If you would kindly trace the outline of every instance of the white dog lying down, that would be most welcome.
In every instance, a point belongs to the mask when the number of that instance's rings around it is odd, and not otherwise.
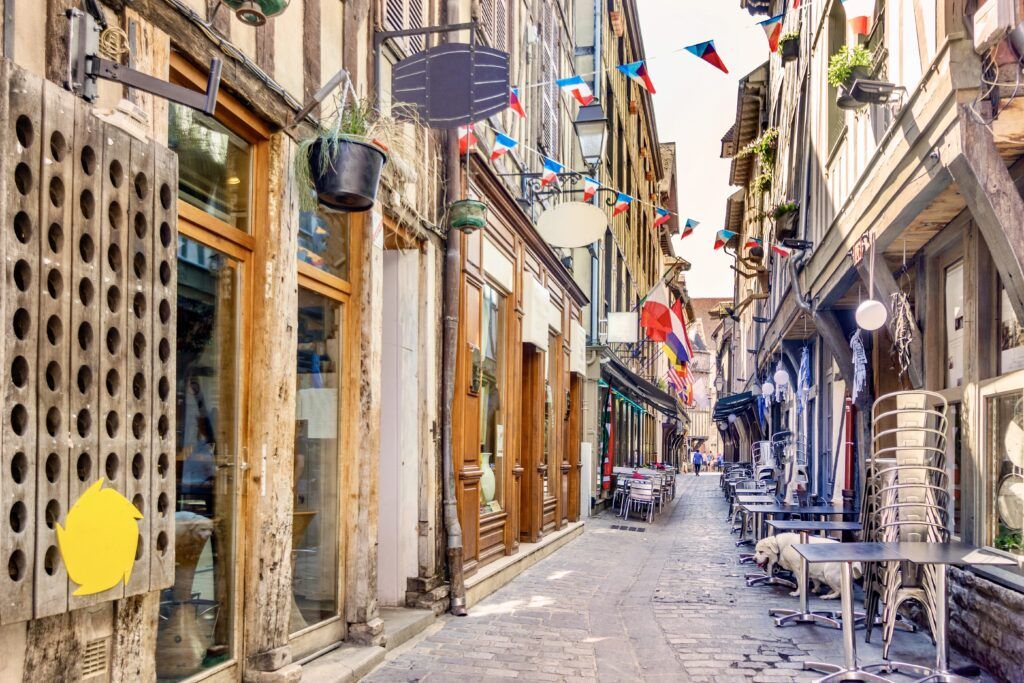
[[[792,546],[800,544],[800,535],[796,533],[781,533],[761,539],[755,546],[754,562],[771,575],[776,563],[793,573],[798,583],[798,588],[791,595],[800,596],[800,583],[802,583],[801,556]],[[821,596],[823,600],[834,599],[840,597],[841,575],[841,563],[814,563],[808,565],[810,579],[815,592],[824,584],[832,590],[828,594]],[[815,536],[809,536],[809,543],[834,543],[836,540]],[[853,563],[853,578],[859,578],[862,574],[861,563]]]

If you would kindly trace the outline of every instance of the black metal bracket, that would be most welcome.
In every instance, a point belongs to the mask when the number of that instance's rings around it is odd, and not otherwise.
[[[97,85],[98,79],[110,80],[198,110],[208,115],[214,112],[221,79],[222,61],[216,58],[211,61],[207,86],[204,93],[162,80],[100,56],[99,47],[101,27],[93,16],[76,9],[70,9],[66,11],[69,24],[68,42],[69,48],[69,59],[65,87],[89,102],[95,101],[98,92]]]
[[[521,179],[521,185],[524,196],[528,199],[531,205],[537,201],[553,196],[571,195],[584,193],[585,189],[577,187],[586,177],[583,173],[576,171],[567,171],[556,174],[557,181],[542,186],[543,172],[521,172],[503,173],[497,174],[501,177],[517,177]],[[604,205],[611,207],[615,206],[619,194],[616,190],[601,185],[596,191],[598,195],[605,193],[611,196],[604,198]]]

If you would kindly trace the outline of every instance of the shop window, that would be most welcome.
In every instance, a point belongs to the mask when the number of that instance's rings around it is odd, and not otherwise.
[[[999,374],[1003,374],[1024,368],[1024,326],[1018,320],[1011,303],[1007,291],[1001,287],[1000,321],[999,330]]]
[[[235,469],[237,457],[238,412],[239,282],[237,263],[213,249],[183,237],[179,241],[177,318],[175,562],[175,585],[162,593],[156,653],[156,665],[158,680],[179,680],[231,659],[235,557]]]
[[[483,472],[480,489],[480,514],[502,511],[504,504],[504,432],[502,398],[503,384],[502,380],[505,364],[504,322],[506,299],[498,290],[488,284],[483,287],[482,334],[482,351],[479,365],[480,407],[480,429],[481,439],[480,466]]]
[[[557,335],[549,335],[548,349],[546,354],[545,375],[544,439],[544,461],[547,466],[547,470],[544,480],[544,497],[554,496],[554,488],[549,486],[549,482],[554,475],[559,464],[555,461],[555,427],[557,420],[555,412],[553,383],[557,380],[556,369],[557,357],[560,347]]]
[[[337,595],[339,556],[339,539],[337,522],[339,518],[339,393],[342,358],[342,305],[322,295],[299,288],[297,367],[296,419],[294,458],[292,554],[292,606],[289,623],[293,633],[335,616],[338,611]]]
[[[1019,390],[1012,393],[990,397],[986,400],[985,413],[987,423],[989,478],[988,533],[991,545],[998,549],[1024,557],[1024,540],[1021,535],[1024,524],[1024,397]]]
[[[953,473],[952,479],[953,497],[952,505],[953,511],[953,534],[960,539],[964,537],[963,519],[962,457],[964,432],[963,425],[964,412],[962,402],[949,403],[949,421],[952,431],[952,439],[947,439],[947,450],[952,450]]]
[[[945,269],[945,330],[946,388],[959,387],[963,382],[964,363],[964,265],[962,259]]]
[[[169,103],[168,147],[177,153],[179,165],[179,198],[237,229],[248,232],[250,228],[252,146],[214,119],[188,107]]]
[[[331,211],[319,212],[310,212],[302,211],[300,215],[297,256],[299,261],[344,280],[349,280],[350,219],[351,214]]]

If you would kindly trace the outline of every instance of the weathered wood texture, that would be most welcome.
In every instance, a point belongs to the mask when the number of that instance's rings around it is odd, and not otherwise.
[[[889,269],[884,258],[876,259],[873,279],[875,291],[871,296],[876,297],[885,307],[887,315],[887,323],[890,334],[894,334],[895,323],[892,306],[892,295],[900,289],[895,279]],[[915,321],[911,330],[912,339],[910,347],[911,364],[908,370],[908,377],[912,387],[916,389],[924,388],[924,368],[922,334]],[[870,286],[871,278],[869,258],[866,254],[858,265],[857,270],[865,286]]]
[[[153,654],[156,650],[156,638],[160,596],[157,590],[145,594],[132,596],[115,602],[114,609],[113,635],[110,658],[111,683],[133,683],[155,680],[156,676]]]

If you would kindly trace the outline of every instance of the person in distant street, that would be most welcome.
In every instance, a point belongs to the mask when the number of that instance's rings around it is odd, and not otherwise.
[[[724,456],[721,452],[717,456],[717,467],[720,472],[724,472]]]
[[[699,449],[693,453],[693,463],[695,475],[699,476],[702,464],[703,466],[704,458],[703,454]]]

